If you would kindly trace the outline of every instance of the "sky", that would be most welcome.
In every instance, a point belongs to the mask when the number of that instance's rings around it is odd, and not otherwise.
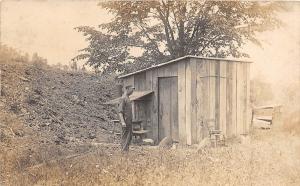
[[[87,43],[82,34],[74,30],[75,27],[83,25],[91,26],[95,27],[101,23],[108,22],[111,17],[106,10],[102,9],[97,5],[98,1],[88,0],[83,1],[77,0],[4,0],[2,3],[2,23],[1,27],[2,37],[2,42],[19,50],[31,54],[36,52],[41,56],[48,59],[48,64],[55,64],[59,62],[62,64],[68,64],[71,59],[77,55],[79,50],[87,46]],[[300,77],[300,23],[299,19],[300,15],[300,2],[289,3],[294,7],[290,12],[281,13],[279,17],[283,20],[286,25],[282,28],[260,34],[259,37],[263,42],[263,49],[250,43],[245,46],[245,49],[251,56],[250,60],[254,62],[251,67],[251,77],[260,76],[275,85],[280,84],[284,85],[288,82],[295,82],[299,87]]]
[[[2,3],[2,42],[19,50],[31,54],[36,52],[41,56],[47,58],[49,64],[55,64],[59,62],[67,65],[71,58],[75,57],[78,53],[79,50],[87,46],[87,43],[81,33],[77,32],[74,28],[81,25],[96,26],[101,23],[110,19],[106,11],[97,6],[98,1],[60,0],[25,0],[21,1],[11,0],[4,0]]]

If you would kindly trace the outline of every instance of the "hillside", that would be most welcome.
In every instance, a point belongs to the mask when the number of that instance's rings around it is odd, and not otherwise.
[[[6,109],[17,115],[20,119],[24,121],[26,125],[35,131],[41,133],[41,137],[45,137],[44,143],[54,142],[67,144],[75,141],[84,142],[92,140],[95,141],[110,141],[109,133],[112,129],[109,121],[115,117],[112,107],[108,107],[102,104],[112,98],[113,84],[113,77],[98,77],[100,76],[84,73],[68,72],[51,68],[51,67],[34,64],[16,64],[10,65],[2,65],[3,93],[2,100]],[[49,135],[57,138],[48,138]]]
[[[10,61],[1,61],[0,65],[2,81],[1,85],[2,89],[0,99],[0,147],[3,153],[0,153],[0,159],[4,166],[0,166],[0,172],[2,177],[6,171],[10,171],[19,167],[16,163],[21,161],[21,167],[25,167],[40,163],[49,159],[74,153],[87,151],[91,143],[110,142],[114,142],[118,139],[112,135],[112,130],[117,130],[120,128],[112,126],[111,119],[116,118],[114,107],[103,105],[104,102],[112,99],[114,88],[114,77],[101,77],[98,75],[79,72],[71,72],[55,69],[45,64],[33,63],[12,60]]]

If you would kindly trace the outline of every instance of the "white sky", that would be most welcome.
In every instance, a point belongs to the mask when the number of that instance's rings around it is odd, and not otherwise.
[[[36,52],[41,56],[47,58],[49,64],[55,64],[59,62],[63,64],[68,64],[71,58],[78,54],[78,50],[83,48],[87,45],[82,34],[77,32],[73,28],[81,25],[96,26],[104,22],[108,21],[111,16],[104,10],[97,6],[97,1],[63,0],[25,0],[21,1],[11,0],[4,0],[2,3],[2,42],[8,45],[30,54]],[[261,34],[260,37],[264,42],[263,49],[251,44],[247,45],[245,48],[251,56],[251,60],[255,62],[252,66],[252,76],[261,75],[274,84],[285,84],[286,82],[295,81],[299,86],[300,78],[299,66],[300,52],[300,1],[293,4],[294,10],[291,12],[280,14],[280,18],[286,23],[286,26],[280,29]]]
[[[100,23],[109,19],[106,11],[101,9],[97,4],[98,1],[88,1],[56,0],[26,0],[20,1],[8,0],[4,0],[2,6],[2,42],[8,45],[30,54],[36,52],[41,56],[47,58],[49,64],[55,64],[59,62],[67,65],[71,58],[76,56],[78,50],[83,48],[87,45],[82,34],[78,32],[73,28],[81,25],[96,26]]]

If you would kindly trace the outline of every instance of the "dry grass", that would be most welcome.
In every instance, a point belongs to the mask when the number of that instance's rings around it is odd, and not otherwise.
[[[283,129],[288,132],[294,135],[300,135],[300,110],[297,110],[290,114],[285,118],[284,117],[284,122]]]
[[[133,146],[128,154],[120,154],[118,147],[112,146],[88,147],[90,152],[83,155],[67,159],[63,158],[56,158],[58,161],[49,161],[39,166],[31,167],[23,167],[23,169],[15,172],[15,175],[4,183],[8,185],[50,185],[299,185],[300,181],[300,142],[299,137],[286,134],[274,131],[257,131],[253,136],[250,144],[244,145],[236,143],[227,147],[219,148],[210,148],[197,152],[192,148],[182,148],[174,150],[167,150],[162,151],[158,149]]]

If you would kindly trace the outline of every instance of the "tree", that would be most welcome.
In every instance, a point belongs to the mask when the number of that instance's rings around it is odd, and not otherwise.
[[[242,47],[247,41],[251,41],[259,45],[260,43],[256,36],[257,33],[273,29],[282,23],[273,15],[284,7],[279,3],[251,2],[229,1],[181,1],[183,0],[169,1],[163,0],[161,1],[113,1],[98,3],[101,7],[107,9],[114,17],[111,22],[99,25],[99,29],[87,26],[81,26],[76,28],[78,31],[83,33],[89,43],[88,47],[81,50],[81,53],[72,60],[79,60],[86,59],[88,65],[101,68],[104,72],[121,71],[121,72],[146,67],[169,60],[188,55],[195,55],[209,57],[247,57],[249,56],[241,51]],[[132,50],[140,51],[139,55],[133,55]]]

